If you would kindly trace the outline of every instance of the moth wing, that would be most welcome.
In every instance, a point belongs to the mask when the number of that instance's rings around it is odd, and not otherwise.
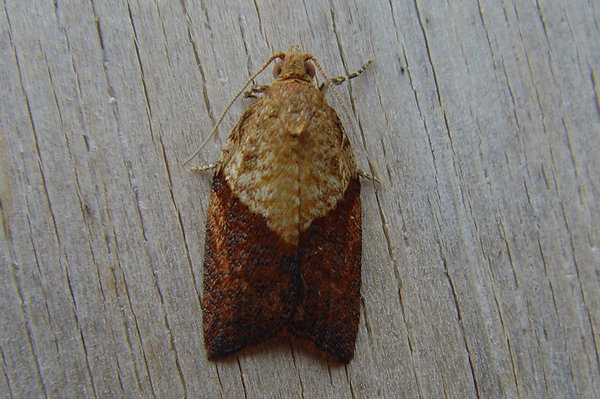
[[[354,354],[354,346],[357,334],[360,314],[360,300],[362,237],[360,182],[357,176],[351,180],[342,200],[325,216],[315,219],[307,231],[301,233],[299,249],[301,273],[304,281],[303,301],[287,328],[296,336],[310,340],[316,347],[327,353],[340,363],[349,363]]]
[[[204,274],[204,291],[202,299],[205,346],[210,360],[226,357],[244,348],[265,341],[274,336],[288,323],[300,302],[302,282],[299,271],[298,254],[296,248],[282,241],[267,225],[264,217],[252,212],[234,195],[225,178],[223,171],[219,171],[214,178],[208,212]]]

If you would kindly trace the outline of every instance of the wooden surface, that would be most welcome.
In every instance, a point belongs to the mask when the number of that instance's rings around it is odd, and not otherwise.
[[[0,296],[0,397],[24,397],[389,398],[589,398],[600,397],[600,208],[600,7],[596,1],[393,0],[349,3],[344,1],[236,2],[224,6],[222,1],[6,0],[0,8],[0,195],[1,239]],[[331,91],[328,96],[348,126],[356,125],[353,139],[362,169],[378,172],[384,184],[363,183],[363,306],[355,359],[347,368],[327,364],[299,346],[280,339],[225,362],[207,363],[202,339],[200,303],[205,222],[211,174],[194,175],[181,163],[205,138],[230,99],[270,55],[296,44],[314,54],[331,77],[356,70],[370,57],[375,63],[360,77],[338,89],[351,114],[346,116]],[[198,166],[216,161],[228,132],[251,100],[236,101],[216,136],[193,162]],[[270,68],[255,82],[270,83]]]

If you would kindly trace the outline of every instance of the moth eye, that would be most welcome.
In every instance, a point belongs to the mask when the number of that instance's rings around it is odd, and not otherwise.
[[[315,73],[315,68],[313,64],[307,61],[305,63],[305,70],[308,75],[312,78],[314,78],[316,71]]]
[[[276,78],[280,75],[282,71],[283,63],[282,61],[277,61],[275,65],[273,70],[273,74],[274,78]]]

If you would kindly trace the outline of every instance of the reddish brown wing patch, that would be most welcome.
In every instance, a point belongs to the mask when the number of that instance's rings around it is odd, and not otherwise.
[[[349,363],[354,353],[354,345],[358,330],[360,311],[361,257],[362,250],[361,243],[362,230],[361,215],[360,183],[358,178],[354,178],[350,182],[342,201],[324,217],[315,219],[308,230],[300,235],[299,255],[301,260],[301,271],[304,282],[304,290],[303,301],[287,328],[297,336],[312,341],[317,347],[331,355],[338,362]]]
[[[301,298],[302,281],[300,275],[297,250],[282,240],[268,228],[264,217],[251,212],[232,192],[223,175],[219,172],[214,179],[208,214],[204,274],[204,292],[202,300],[204,315],[203,322],[205,343],[210,361],[222,358],[275,336],[285,325],[296,310]]]

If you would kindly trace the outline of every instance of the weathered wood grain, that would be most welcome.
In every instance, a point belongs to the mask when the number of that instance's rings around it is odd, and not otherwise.
[[[472,1],[268,2],[69,0],[6,0],[0,8],[0,215],[1,219],[0,298],[0,397],[222,397],[493,398],[600,397],[600,155],[600,113],[598,81],[600,73],[600,7],[590,1]],[[200,303],[205,219],[211,175],[195,175],[180,164],[205,138],[231,97],[271,54],[295,44],[314,54],[331,77],[358,69],[369,57],[376,61],[363,75],[339,89],[351,115],[342,115],[348,127],[355,123],[354,143],[362,169],[380,174],[383,184],[363,183],[364,250],[361,324],[354,361],[347,367],[330,366],[282,338],[224,362],[207,363],[202,340]],[[216,161],[228,131],[249,102],[238,99],[217,134],[194,161],[198,165]],[[256,83],[270,83],[270,74],[265,72]],[[341,111],[334,95],[330,102]]]

